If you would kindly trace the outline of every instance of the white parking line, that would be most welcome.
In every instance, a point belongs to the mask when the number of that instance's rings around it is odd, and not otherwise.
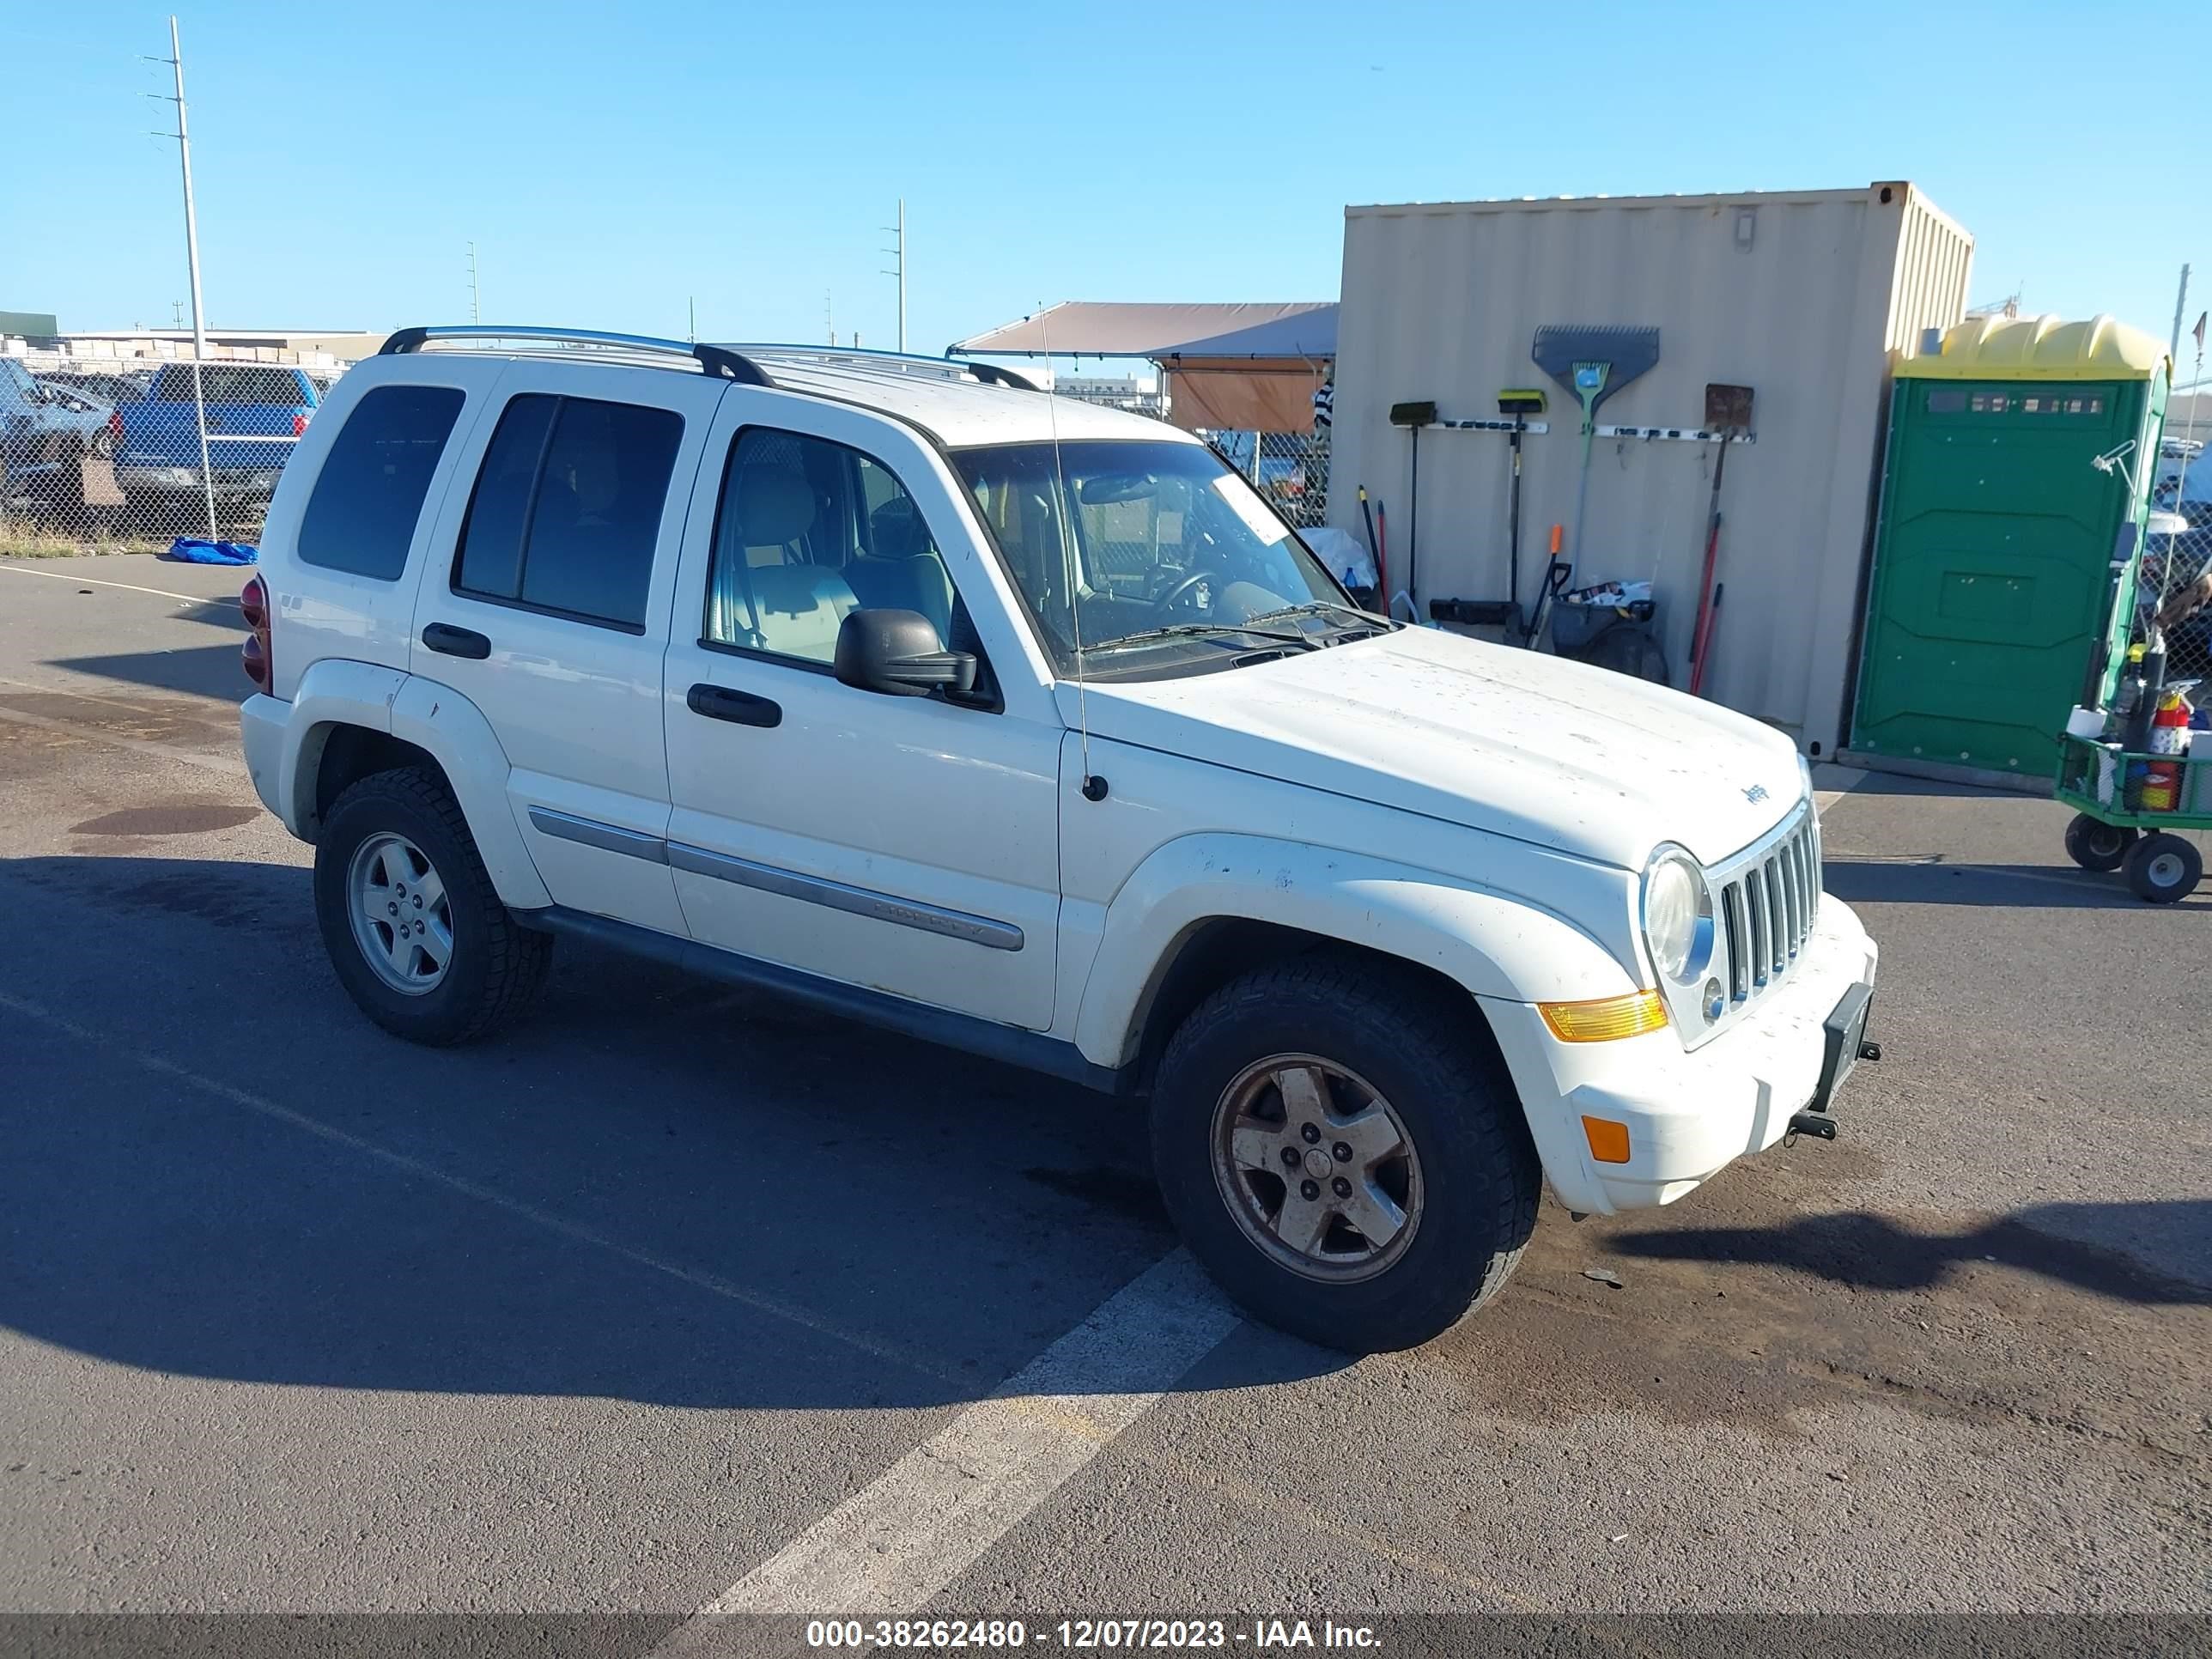
[[[955,1581],[1003,1536],[1149,1411],[1169,1387],[1225,1338],[1241,1320],[1186,1253],[1178,1249],[1139,1276],[984,1401],[976,1403],[678,1628],[653,1651],[665,1659],[721,1650],[718,1620],[732,1615],[913,1615]]]
[[[191,604],[216,604],[239,606],[239,599],[233,597],[185,594],[131,584],[94,579],[71,573],[38,569],[21,563],[0,560],[0,571],[27,576],[40,576],[88,586],[100,586],[143,593]]]
[[[448,1189],[578,1243],[584,1243],[883,1360],[950,1384],[966,1386],[959,1372],[890,1343],[732,1283],[720,1277],[638,1249],[404,1153],[395,1152],[288,1107],[191,1071],[155,1052],[119,1049],[112,1038],[5,991],[0,991],[0,1008],[112,1053],[121,1053],[141,1066],[252,1112],[372,1158],[390,1168]]]

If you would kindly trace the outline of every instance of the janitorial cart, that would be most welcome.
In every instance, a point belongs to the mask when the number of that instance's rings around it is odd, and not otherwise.
[[[2179,617],[2172,638],[2158,620],[2165,599],[2194,578],[2207,553],[2179,514],[2153,512],[2148,521],[2149,549],[2142,557],[2116,557],[2114,591],[2128,642],[2117,677],[2110,673],[2111,650],[2101,644],[2085,674],[2083,696],[2063,735],[2056,797],[2077,809],[2065,833],[2066,850],[2086,870],[2122,872],[2132,890],[2148,902],[2172,903],[2194,892],[2203,875],[2202,848],[2189,836],[2212,830],[2212,660],[2204,659],[2202,632]]]

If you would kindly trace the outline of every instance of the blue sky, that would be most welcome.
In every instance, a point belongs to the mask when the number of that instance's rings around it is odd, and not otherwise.
[[[905,197],[910,234],[910,346],[927,350],[1059,299],[1291,300],[1336,295],[1346,203],[1845,186],[1910,178],[1977,235],[1975,300],[2023,290],[2029,310],[2112,313],[2165,337],[2182,261],[2199,266],[2189,313],[2212,301],[2212,155],[2200,111],[2212,17],[2201,5],[1755,5],[1337,4],[815,3],[386,0],[372,8],[187,0],[182,12],[209,313],[217,326],[374,327],[466,318],[465,244],[477,243],[485,318],[683,334],[694,295],[702,337],[823,338],[826,292],[840,336],[891,345],[896,312],[883,228]],[[11,163],[0,178],[0,307],[58,311],[65,328],[165,324],[186,290],[173,145],[149,136],[169,112],[143,94],[167,88],[166,8],[0,0]]]

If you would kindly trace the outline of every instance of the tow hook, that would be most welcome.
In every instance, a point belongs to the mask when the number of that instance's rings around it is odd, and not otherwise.
[[[1833,1119],[1824,1113],[1809,1110],[1796,1113],[1790,1121],[1784,1141],[1785,1147],[1794,1144],[1796,1137],[1802,1133],[1826,1140],[1833,1140],[1837,1135],[1837,1127]]]

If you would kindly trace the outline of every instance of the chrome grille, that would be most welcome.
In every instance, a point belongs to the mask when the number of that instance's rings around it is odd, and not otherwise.
[[[1745,1004],[1785,975],[1814,927],[1821,889],[1817,823],[1809,806],[1776,839],[1755,849],[1748,859],[1719,872],[1719,904],[1727,953],[1731,1004]]]

